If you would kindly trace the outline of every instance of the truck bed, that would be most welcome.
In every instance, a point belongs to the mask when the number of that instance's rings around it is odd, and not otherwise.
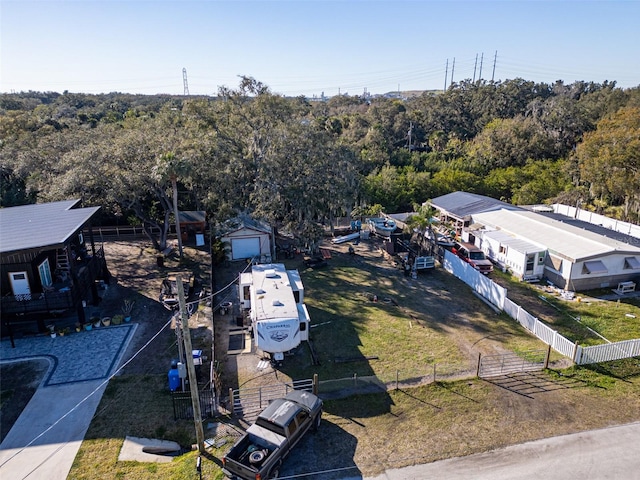
[[[225,467],[227,471],[241,478],[255,478],[255,474],[262,471],[270,462],[271,455],[278,450],[280,445],[285,439],[283,437],[253,424],[251,428],[259,431],[252,433],[247,432],[241,440],[226,455],[226,463]],[[254,452],[261,452],[264,456],[261,461],[255,463],[251,461],[251,457]]]

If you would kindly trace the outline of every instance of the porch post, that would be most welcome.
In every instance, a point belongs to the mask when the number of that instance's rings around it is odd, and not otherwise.
[[[81,300],[78,304],[77,309],[78,319],[80,324],[85,324],[86,320],[85,313],[82,301]]]

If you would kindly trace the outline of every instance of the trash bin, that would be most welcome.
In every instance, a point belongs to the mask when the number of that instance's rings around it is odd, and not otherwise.
[[[181,383],[181,381],[178,368],[176,367],[169,370],[168,374],[169,388],[171,392],[174,392],[180,389]]]

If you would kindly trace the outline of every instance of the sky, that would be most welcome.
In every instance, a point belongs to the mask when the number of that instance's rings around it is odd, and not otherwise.
[[[538,82],[615,81],[620,88],[640,86],[640,0],[581,1],[537,0],[468,1],[300,0],[225,1],[211,0],[73,0],[0,0],[0,92],[41,91],[95,93],[185,94],[184,69],[190,95],[215,95],[221,86],[237,89],[242,76],[251,76],[279,95],[312,97],[417,90],[442,90],[453,81],[480,79],[500,81],[517,78]]]

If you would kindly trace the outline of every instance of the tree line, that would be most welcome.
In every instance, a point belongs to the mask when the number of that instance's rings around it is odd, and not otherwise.
[[[640,222],[640,88],[619,89],[614,82],[538,83],[518,79],[501,82],[465,81],[451,85],[445,93],[426,92],[411,98],[336,96],[322,102],[280,96],[252,77],[242,77],[237,88],[223,87],[212,97],[150,96],[115,93],[96,95],[71,93],[27,92],[0,95],[0,171],[2,184],[1,207],[80,197],[85,205],[102,205],[104,223],[123,222],[158,227],[163,234],[153,240],[157,248],[164,248],[171,218],[173,187],[178,189],[180,210],[207,210],[210,221],[222,221],[243,211],[291,232],[309,247],[320,240],[323,226],[335,217],[412,210],[427,199],[458,190],[482,194],[517,204],[534,204],[553,201],[575,204],[633,222]]]

